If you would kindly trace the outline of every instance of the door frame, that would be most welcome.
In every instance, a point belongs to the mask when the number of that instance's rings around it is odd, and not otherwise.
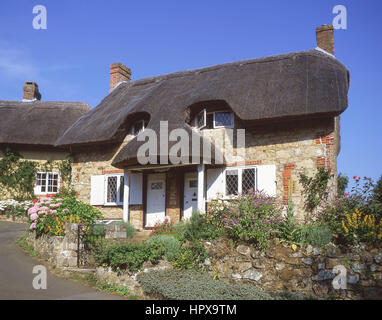
[[[145,188],[144,193],[144,208],[143,213],[144,211],[143,223],[143,227],[146,229],[151,229],[152,227],[147,226],[147,215],[149,214],[147,210],[148,208],[148,196],[149,188],[148,184],[150,180],[150,175],[157,175],[162,174],[164,175],[163,180],[158,178],[158,182],[159,181],[163,181],[164,189],[164,208],[163,212],[165,218],[167,215],[167,173],[165,172],[151,172],[153,173],[148,173],[144,175],[144,184]]]
[[[185,210],[184,206],[185,202],[185,191],[187,184],[190,180],[196,180],[198,184],[198,173],[197,171],[187,171],[189,172],[184,172],[183,177],[183,185],[182,192],[183,190],[182,198],[183,202],[182,205],[182,209],[183,214],[182,216],[184,220],[185,216],[184,217]],[[196,199],[198,199],[198,185],[196,187]],[[192,175],[195,177],[192,177],[186,178],[187,175]],[[196,210],[198,209],[197,206],[198,206],[196,202]]]

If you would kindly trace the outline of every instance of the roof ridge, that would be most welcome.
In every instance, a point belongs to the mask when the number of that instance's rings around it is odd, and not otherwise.
[[[133,87],[161,81],[164,80],[207,72],[216,70],[224,67],[237,65],[239,66],[257,63],[279,60],[287,59],[292,55],[296,55],[313,53],[327,55],[319,50],[313,49],[308,50],[300,51],[273,55],[256,58],[241,60],[219,64],[193,69],[177,71],[170,73],[155,76],[151,76],[133,81],[129,82],[121,82],[120,85],[121,86]],[[334,59],[338,61],[335,57]]]

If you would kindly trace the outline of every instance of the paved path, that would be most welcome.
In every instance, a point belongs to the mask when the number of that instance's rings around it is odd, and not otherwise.
[[[47,282],[47,290],[35,290],[32,285],[33,278],[37,275],[32,273],[33,267],[39,264],[39,262],[26,254],[15,242],[20,237],[24,234],[26,226],[27,225],[0,221],[0,299],[28,299],[32,300],[43,299],[67,299],[71,300],[98,299],[123,299],[123,297],[106,294],[76,282],[55,276],[48,271]]]

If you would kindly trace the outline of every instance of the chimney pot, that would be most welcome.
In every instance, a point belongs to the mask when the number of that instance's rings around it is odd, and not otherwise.
[[[26,81],[23,88],[24,93],[23,96],[23,100],[30,101],[37,100],[41,100],[41,95],[38,89],[38,87],[37,83],[30,81]]]
[[[334,55],[334,43],[333,26],[331,25],[323,25],[321,26],[316,28],[316,32],[317,46],[318,47],[333,55]]]
[[[118,62],[119,63],[115,63],[111,64],[110,69],[110,92],[115,88],[117,84],[123,81],[130,81],[131,79],[131,71],[129,68],[122,64]]]

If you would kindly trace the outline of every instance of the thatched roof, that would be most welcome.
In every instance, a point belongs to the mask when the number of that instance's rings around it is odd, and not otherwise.
[[[28,102],[14,101],[8,101],[0,100],[0,117],[1,121],[0,128],[0,144],[14,144],[31,145],[54,146],[56,141],[77,119],[90,110],[90,106],[86,103],[80,102],[32,101]]]
[[[349,80],[349,72],[338,60],[317,50],[306,51],[231,63],[189,71],[184,71],[166,75],[148,78],[128,83],[122,83],[103,99],[100,104],[78,120],[56,143],[62,146],[123,141],[133,114],[143,111],[151,116],[148,128],[158,131],[160,120],[168,120],[170,128],[184,128],[187,115],[186,108],[199,102],[219,100],[225,102],[242,121],[260,121],[276,119],[286,119],[309,116],[316,117],[322,115],[338,115],[346,109]],[[112,163],[119,167],[124,162],[135,157],[139,146],[143,144],[135,139],[123,148]]]

